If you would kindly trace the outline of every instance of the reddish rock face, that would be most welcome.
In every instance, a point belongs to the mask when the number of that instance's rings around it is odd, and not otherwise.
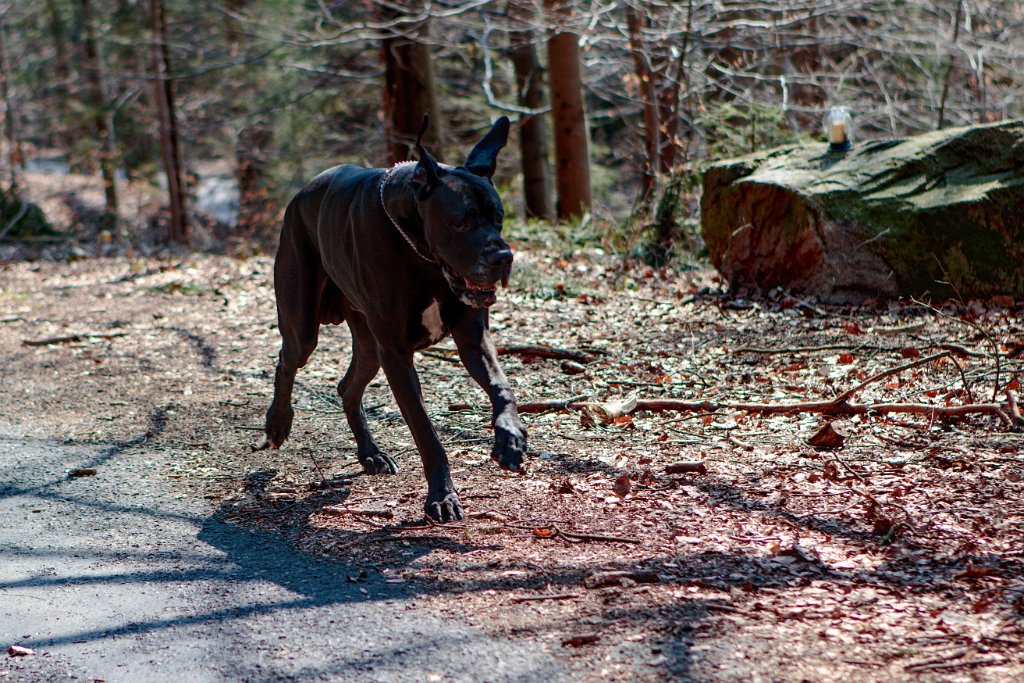
[[[831,302],[858,301],[868,297],[1024,295],[1024,145],[1024,121],[935,132],[903,141],[871,141],[846,154],[829,154],[826,144],[781,148],[715,164],[705,173],[702,203],[702,232],[713,262],[734,289],[766,290],[777,287]]]

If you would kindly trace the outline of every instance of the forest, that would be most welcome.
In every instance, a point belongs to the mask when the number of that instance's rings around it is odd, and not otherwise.
[[[850,109],[860,138],[899,136],[946,127],[1005,120],[1021,115],[1024,62],[1019,36],[1023,14],[1017,2],[832,1],[828,2],[484,2],[323,2],[124,0],[95,6],[88,0],[47,0],[40,5],[7,1],[0,14],[7,187],[34,191],[20,176],[42,169],[102,177],[103,202],[53,208],[79,232],[105,232],[114,245],[150,229],[152,240],[189,242],[191,229],[209,232],[214,219],[235,237],[273,241],[282,206],[302,183],[323,169],[345,161],[383,167],[407,158],[423,112],[433,115],[427,141],[442,162],[504,113],[514,119],[514,141],[496,179],[516,217],[596,218],[601,235],[678,242],[694,218],[701,163],[794,141],[822,138],[822,114],[834,105]],[[157,188],[165,193],[140,206],[133,199]]]
[[[1017,0],[302,0],[0,0],[0,568],[0,680],[417,681],[761,681],[845,683],[1024,680],[1024,223],[1024,6]],[[430,300],[409,310],[325,300],[345,279],[303,280],[302,208],[285,209],[311,178],[342,163],[369,168],[370,194],[339,184],[359,209],[360,244],[391,244],[349,264],[354,279]],[[483,230],[501,258],[486,280],[453,272],[433,234],[466,241]],[[472,208],[434,223],[409,211],[409,196],[427,206],[442,176],[476,188]],[[365,333],[392,314],[426,336],[396,364],[393,349],[409,335]],[[296,318],[318,315],[293,360]],[[431,512],[438,480],[457,505]],[[447,454],[451,476],[430,478],[438,450]],[[362,400],[352,401],[352,375],[369,377]]]

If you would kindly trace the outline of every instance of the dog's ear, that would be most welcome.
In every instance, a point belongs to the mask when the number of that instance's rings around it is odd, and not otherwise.
[[[468,155],[465,166],[471,173],[490,180],[495,171],[497,154],[507,143],[510,126],[510,122],[507,116],[501,116],[492,126],[490,130],[474,147]]]
[[[439,178],[441,174],[441,169],[437,162],[422,144],[422,138],[429,125],[429,114],[424,114],[419,134],[415,145],[419,158],[418,163],[412,178],[412,183],[418,199],[425,199],[435,190],[439,183]]]

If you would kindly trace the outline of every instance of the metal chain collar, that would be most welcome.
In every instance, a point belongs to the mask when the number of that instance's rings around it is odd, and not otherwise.
[[[384,193],[385,187],[392,173],[398,168],[415,162],[400,162],[389,169],[383,174],[379,183],[379,194],[381,205],[385,213],[400,234],[419,257],[431,263],[436,263],[436,260],[424,254],[407,233],[402,228],[388,210],[384,198]]]

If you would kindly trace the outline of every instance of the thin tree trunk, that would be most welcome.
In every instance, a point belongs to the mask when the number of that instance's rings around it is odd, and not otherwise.
[[[638,82],[639,91],[644,113],[644,137],[646,158],[642,178],[640,208],[643,213],[648,213],[657,189],[658,173],[661,167],[660,154],[660,136],[655,88],[652,75],[642,43],[642,21],[632,6],[627,5],[625,9],[630,49]]]
[[[546,117],[541,115],[523,116],[519,130],[519,136],[526,217],[551,220],[554,216],[551,201],[551,187],[549,159],[548,127]],[[528,29],[511,31],[509,56],[513,64],[516,79],[518,104],[529,109],[538,109],[544,105],[543,71],[534,42],[534,33]],[[512,0],[508,7],[508,14],[528,26],[532,14],[531,4],[522,0]]]
[[[161,152],[165,173],[167,177],[170,215],[170,220],[169,240],[188,244],[190,237],[190,229],[187,213],[186,189],[182,164],[173,85],[170,63],[165,34],[166,21],[162,0],[149,0],[149,16],[152,34],[151,49],[151,70],[154,81],[154,97],[157,109]]]
[[[429,24],[426,20],[416,26],[402,22],[403,15],[387,9],[382,11],[385,18],[395,20],[395,35],[382,40],[383,61],[385,68],[384,106],[387,129],[387,154],[390,162],[395,163],[409,159],[425,113],[430,114],[430,125],[423,139],[433,155],[440,160],[443,155],[443,128],[439,114],[432,57],[429,45],[417,38],[429,35]],[[411,3],[410,12],[416,11],[421,3]]]
[[[229,47],[231,57],[236,57],[247,39],[238,20],[238,16],[245,8],[246,0],[224,0],[224,9],[225,13],[224,20],[225,37]]]
[[[278,206],[268,171],[268,153],[273,143],[273,129],[259,112],[258,94],[255,90],[255,67],[250,67],[238,78],[234,79],[231,96],[234,115],[244,122],[237,134],[235,149],[236,175],[239,191],[238,234],[251,239],[262,240],[271,238],[274,230]],[[224,0],[225,20],[225,35],[232,57],[236,57],[250,47],[251,37],[244,31],[238,17],[246,10],[247,0]]]
[[[100,145],[99,162],[104,188],[106,212],[116,220],[118,212],[118,196],[115,171],[116,152],[112,114],[106,100],[103,66],[99,56],[93,15],[90,0],[78,0],[80,18],[84,33],[84,68],[89,88],[92,109],[91,116],[94,130]]]
[[[45,0],[48,16],[48,26],[54,47],[54,59],[52,71],[54,81],[51,90],[55,101],[54,124],[51,129],[52,143],[60,149],[67,149],[73,137],[71,131],[72,123],[71,108],[69,104],[69,87],[71,70],[67,47],[69,42],[66,25],[55,0]]]
[[[256,120],[240,129],[236,143],[236,173],[239,190],[239,210],[237,230],[240,235],[259,240],[270,238],[275,224],[277,208],[268,172],[267,152],[273,143],[273,132],[263,120]]]
[[[19,181],[19,170],[23,165],[23,159],[18,135],[17,106],[9,82],[10,66],[8,60],[6,41],[6,19],[0,15],[0,96],[3,100],[5,111],[5,133],[8,140],[8,157],[10,168],[10,187],[16,191]]]
[[[578,35],[559,26],[560,22],[571,17],[572,6],[560,0],[546,0],[553,24],[553,34],[548,41],[549,76],[550,82],[556,153],[557,216],[561,219],[570,219],[588,213],[592,206],[587,122],[583,96]]]
[[[671,174],[675,169],[676,159],[681,148],[679,138],[680,106],[685,95],[688,73],[686,66],[692,30],[693,14],[693,0],[688,0],[686,25],[681,44],[678,59],[673,61],[666,56],[652,69],[658,95],[659,122],[661,135],[659,153],[661,174]]]
[[[936,129],[942,129],[945,125],[945,113],[951,78],[955,63],[955,52],[959,38],[960,26],[962,17],[963,5],[963,0],[956,0],[957,4],[954,20],[954,33],[950,49],[950,53],[946,71],[944,78],[940,102]]]

